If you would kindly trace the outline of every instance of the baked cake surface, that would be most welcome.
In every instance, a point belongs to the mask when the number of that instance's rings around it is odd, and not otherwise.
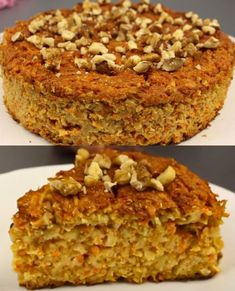
[[[97,3],[87,1],[70,9],[49,11],[38,15],[27,21],[21,21],[5,31],[3,43],[0,47],[0,61],[3,70],[4,96],[5,103],[11,115],[26,128],[55,143],[72,145],[89,144],[139,145],[176,143],[194,135],[208,125],[223,105],[233,72],[235,51],[233,42],[221,31],[217,20],[203,19],[193,12],[181,13],[164,7],[160,4],[152,5],[146,0],[137,4],[126,0],[114,5],[104,0]]]
[[[113,282],[122,279],[135,283],[142,283],[147,280],[158,282],[169,280],[186,280],[213,277],[219,270],[218,265],[223,244],[220,234],[220,225],[225,214],[225,201],[219,201],[206,182],[173,159],[151,156],[137,152],[121,152],[114,150],[107,150],[92,154],[81,148],[77,154],[74,168],[68,171],[61,171],[53,178],[49,178],[49,183],[35,191],[31,190],[18,200],[18,212],[14,215],[10,233],[13,244],[12,249],[14,255],[13,266],[18,275],[19,284],[30,289],[68,284],[74,285]]]

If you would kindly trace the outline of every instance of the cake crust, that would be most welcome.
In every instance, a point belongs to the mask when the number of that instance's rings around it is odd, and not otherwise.
[[[45,186],[37,191],[31,191],[18,200],[18,207],[20,211],[20,219],[26,223],[31,219],[38,219],[42,216],[43,206],[45,202],[42,198],[42,193],[48,194],[49,199],[56,202],[57,205],[55,209],[56,215],[61,220],[70,220],[79,213],[89,215],[95,212],[109,208],[121,215],[133,215],[141,221],[147,222],[161,210],[173,209],[177,209],[185,215],[190,214],[195,206],[201,210],[212,211],[219,218],[224,211],[222,206],[218,203],[215,195],[211,190],[207,182],[200,178],[186,167],[172,159],[152,156],[139,152],[121,152],[138,162],[144,160],[148,166],[149,171],[156,176],[165,170],[168,166],[172,166],[176,172],[176,179],[168,186],[164,192],[156,194],[156,190],[152,189],[148,189],[143,192],[136,194],[136,190],[130,185],[126,185],[114,190],[115,194],[105,191],[104,183],[100,181],[93,186],[87,188],[86,194],[80,193],[79,195],[69,199],[56,191],[51,191],[49,184]],[[72,177],[77,181],[82,183],[84,176],[85,163],[68,171],[61,171],[57,173],[56,177]],[[106,150],[102,152],[113,160],[121,153],[115,150]],[[112,178],[116,167],[107,172]],[[94,158],[93,154],[87,164]]]

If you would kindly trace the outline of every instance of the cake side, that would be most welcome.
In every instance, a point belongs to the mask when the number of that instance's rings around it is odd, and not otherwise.
[[[183,103],[173,102],[158,106],[145,106],[141,105],[135,99],[129,98],[121,102],[117,102],[113,100],[112,104],[107,105],[100,101],[94,101],[89,103],[77,100],[69,103],[63,98],[45,96],[30,85],[21,78],[16,78],[5,75],[3,83],[4,89],[7,95],[4,96],[4,101],[8,110],[15,120],[19,122],[26,128],[52,142],[56,144],[71,145],[87,144],[108,145],[134,145],[161,144],[178,143],[193,136],[210,124],[211,120],[215,118],[224,103],[229,85],[231,81],[233,71],[231,71],[221,84],[216,85],[206,93],[201,93],[197,96],[185,98]]]
[[[225,211],[225,201],[218,201],[216,195],[212,193],[207,183],[191,172],[185,167],[170,159],[149,156],[141,153],[126,153],[110,150],[90,155],[90,157],[78,154],[75,169],[59,172],[56,177],[49,179],[49,183],[36,191],[30,191],[18,200],[18,211],[14,216],[10,234],[13,243],[12,248],[14,255],[13,267],[18,274],[20,284],[30,289],[68,284],[91,284],[116,281],[121,278],[131,282],[141,283],[147,280],[159,281],[172,280],[186,280],[213,276],[219,271],[218,263],[223,245],[219,230]],[[104,173],[103,177],[99,169]]]

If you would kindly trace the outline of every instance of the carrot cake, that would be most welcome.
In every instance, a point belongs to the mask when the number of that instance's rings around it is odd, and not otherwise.
[[[13,243],[12,250],[14,255],[13,266],[18,275],[19,284],[29,289],[60,286],[67,284],[93,284],[105,282],[114,282],[120,279],[135,283],[142,283],[148,280],[156,282],[172,280],[187,280],[212,277],[219,272],[218,265],[223,244],[220,234],[220,226],[225,213],[225,201],[219,201],[217,195],[212,192],[207,182],[203,180],[173,159],[151,156],[137,152],[122,152],[115,150],[105,150],[94,154],[81,148],[77,154],[74,168],[68,171],[61,171],[40,189],[30,191],[18,200],[18,211],[13,218],[13,223],[10,229],[10,236]]]
[[[206,127],[215,117],[223,105],[233,74],[235,55],[235,46],[226,34],[221,31],[219,22],[214,19],[202,19],[199,15],[192,12],[183,13],[174,11],[159,4],[154,5],[145,0],[137,4],[127,0],[112,5],[109,0],[100,0],[96,3],[87,0],[71,9],[54,10],[39,14],[29,20],[18,22],[15,26],[5,30],[2,44],[0,48],[0,63],[2,68],[5,104],[13,118],[29,130],[56,144],[71,145],[91,144],[106,145],[141,145],[178,143],[196,134]]]

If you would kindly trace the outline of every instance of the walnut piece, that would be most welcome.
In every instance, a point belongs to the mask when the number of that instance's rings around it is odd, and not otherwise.
[[[89,151],[83,148],[80,148],[77,152],[77,153],[75,157],[75,166],[81,165],[79,164],[82,163],[88,159],[90,155]]]
[[[103,174],[102,170],[97,162],[93,161],[92,161],[90,165],[85,172],[85,174],[87,174],[84,179],[84,182],[86,186],[90,186],[97,182],[102,178]]]
[[[21,32],[16,32],[16,33],[12,35],[11,40],[13,42],[19,41],[23,39],[23,36]]]
[[[215,34],[216,30],[215,28],[208,25],[209,26],[204,26],[203,25],[202,30],[204,33],[212,35]]]
[[[172,59],[168,59],[164,60],[164,61],[161,68],[162,68],[162,70],[169,72],[177,71],[178,70],[183,66],[184,62],[184,60],[180,58],[170,58]]]
[[[35,45],[34,46],[40,49],[43,47],[43,43],[42,38],[36,35],[31,35],[33,36],[28,37],[26,40],[31,43]]]
[[[213,49],[218,47],[220,43],[220,41],[218,39],[214,37],[210,37],[202,46],[202,47],[207,48]]]
[[[101,43],[97,42],[93,42],[90,46],[89,48],[89,52],[95,55],[100,53],[103,54],[108,53],[108,49]]]
[[[102,154],[96,154],[93,160],[93,162],[97,162],[100,167],[100,168],[105,169],[110,169],[111,167],[111,162],[110,158],[106,155],[105,154],[101,155]]]
[[[74,34],[73,32],[68,30],[66,30],[62,31],[62,35],[61,33],[63,39],[68,41],[72,40],[75,36],[75,32]]]
[[[43,19],[35,18],[37,19],[32,20],[30,24],[28,26],[28,30],[32,33],[34,34],[35,33],[42,28],[45,24],[45,19],[41,18]]]
[[[161,192],[164,191],[164,187],[160,181],[156,179],[152,178],[149,183],[149,186]]]
[[[147,61],[142,61],[140,62],[133,68],[135,72],[140,73],[145,73],[149,70],[151,66],[151,62]]]
[[[169,184],[176,178],[176,173],[173,167],[169,166],[157,177],[158,182],[159,180],[163,186],[167,186]]]
[[[122,169],[118,169],[115,171],[114,180],[114,181],[121,185],[124,185],[129,183],[131,178],[131,173],[129,171]]]
[[[220,27],[218,20],[212,19],[201,19],[199,15],[190,11],[181,16],[176,13],[167,12],[160,3],[153,7],[149,5],[149,0],[142,0],[138,5],[134,5],[132,1],[128,0],[123,0],[119,5],[112,5],[110,9],[106,9],[105,4],[110,2],[110,0],[99,0],[98,4],[88,0],[82,4],[82,11],[75,9],[68,13],[58,10],[48,15],[41,15],[32,20],[28,26],[28,30],[33,34],[27,38],[27,41],[32,43],[41,50],[44,46],[52,48],[56,46],[61,49],[61,52],[68,51],[79,51],[84,60],[74,61],[78,67],[83,69],[87,72],[93,70],[101,74],[114,75],[126,68],[130,69],[139,74],[146,73],[152,67],[154,70],[161,69],[168,72],[173,72],[179,70],[184,64],[184,58],[193,57],[201,49],[211,49],[215,48],[220,44],[213,39],[210,39],[204,43],[199,43],[203,36],[213,36]],[[18,33],[12,36],[13,43],[21,38]],[[117,60],[104,55],[109,53],[109,49],[111,54],[116,56]],[[57,35],[54,39],[50,37],[51,33]],[[137,55],[131,56],[131,52],[136,51]],[[110,29],[109,23],[112,23],[112,29]],[[62,41],[58,43],[61,35]],[[79,73],[83,74],[82,69]],[[155,14],[157,17],[151,17]],[[160,57],[153,57],[155,55]]]
[[[66,177],[64,178],[55,178],[49,179],[49,184],[52,189],[57,191],[64,196],[77,195],[82,189],[82,185],[72,177]]]
[[[134,170],[133,169],[131,178],[130,183],[130,185],[136,189],[138,191],[142,191],[146,189],[144,188],[146,188],[144,183],[142,181],[138,180],[137,176],[137,172]]]

